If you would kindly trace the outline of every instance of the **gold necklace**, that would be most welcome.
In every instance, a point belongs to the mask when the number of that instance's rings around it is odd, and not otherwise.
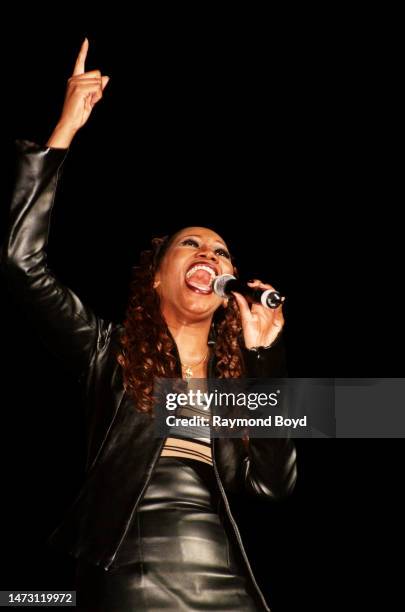
[[[196,367],[205,361],[207,357],[209,352],[209,348],[208,347],[207,351],[201,360],[194,364],[186,364],[182,362],[181,361],[181,366],[184,371],[185,376],[186,380],[188,380],[193,377],[193,372],[192,368]]]

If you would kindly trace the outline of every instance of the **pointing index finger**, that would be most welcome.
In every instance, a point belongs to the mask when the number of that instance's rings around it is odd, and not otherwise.
[[[86,37],[83,42],[77,58],[76,61],[72,75],[73,76],[77,75],[82,74],[85,72],[85,62],[88,50],[89,44],[87,37]]]

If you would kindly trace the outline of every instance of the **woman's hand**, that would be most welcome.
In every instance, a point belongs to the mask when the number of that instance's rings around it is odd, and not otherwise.
[[[249,349],[254,347],[265,346],[272,344],[281,331],[284,325],[284,319],[282,311],[282,305],[274,309],[267,308],[259,304],[253,304],[251,308],[245,298],[237,292],[233,292],[239,308],[241,316],[245,347]],[[265,284],[258,280],[247,283],[251,286],[255,288],[275,290],[271,285]]]
[[[93,70],[85,73],[85,62],[89,46],[88,38],[85,38],[77,58],[72,75],[68,80],[64,103],[61,115],[57,125],[55,129],[47,143],[49,147],[65,148],[69,146],[71,141],[76,133],[87,121],[96,103],[102,98],[104,90],[109,80],[109,76],[102,76],[100,70]]]

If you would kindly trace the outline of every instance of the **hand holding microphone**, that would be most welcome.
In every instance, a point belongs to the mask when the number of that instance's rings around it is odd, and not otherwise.
[[[270,285],[264,284],[257,280],[247,283],[240,281],[230,274],[217,276],[212,283],[213,291],[221,297],[228,297],[233,295],[238,305],[240,313],[245,347],[249,349],[267,348],[271,346],[279,335],[284,325],[284,318],[281,306],[285,298]],[[250,308],[246,298],[254,304]]]

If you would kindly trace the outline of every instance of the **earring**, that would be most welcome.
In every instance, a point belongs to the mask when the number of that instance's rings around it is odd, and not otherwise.
[[[228,307],[229,299],[224,299],[223,302],[223,307],[226,309]]]

